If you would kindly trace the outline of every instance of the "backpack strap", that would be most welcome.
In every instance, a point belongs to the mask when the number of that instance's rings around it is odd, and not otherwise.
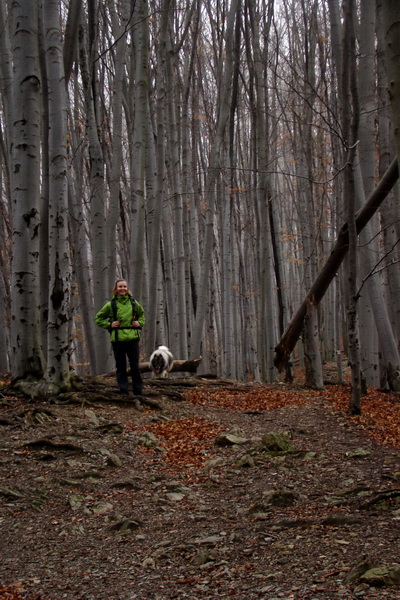
[[[116,321],[117,319],[117,306],[115,297],[113,297],[111,301],[111,305],[113,313],[113,320]]]
[[[111,300],[111,306],[113,314],[113,321],[117,321],[117,305],[115,297],[114,296]],[[132,309],[132,321],[137,319],[136,318],[136,302],[135,300],[131,295],[130,298]],[[115,341],[118,342],[118,330],[121,329],[135,329],[131,326],[129,327],[120,327],[114,328],[115,334]]]
[[[115,297],[114,296],[111,300],[111,306],[113,314],[113,321],[116,321],[117,319],[117,306]],[[111,331],[115,330],[115,341],[118,342],[118,328],[112,328]]]
[[[135,299],[131,296],[130,298],[132,307],[132,320],[136,320],[136,303]]]

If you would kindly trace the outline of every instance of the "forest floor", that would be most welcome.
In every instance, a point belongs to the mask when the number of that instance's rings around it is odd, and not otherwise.
[[[33,402],[3,386],[0,398],[0,600],[165,600],[172,599],[213,600],[221,598],[280,600],[349,600],[354,598],[396,600],[400,595],[400,399],[397,395],[372,392],[362,400],[362,417],[350,417],[347,412],[349,388],[328,384],[324,391],[313,391],[296,384],[279,383],[267,386],[174,375],[167,380],[146,379],[145,404],[117,396],[113,377],[93,378],[83,381],[80,390],[51,402]]]

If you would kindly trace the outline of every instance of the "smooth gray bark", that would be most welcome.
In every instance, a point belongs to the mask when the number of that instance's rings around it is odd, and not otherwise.
[[[384,239],[384,252],[386,257],[384,262],[385,268],[381,275],[383,283],[383,290],[388,307],[393,332],[400,332],[400,304],[397,300],[400,296],[400,273],[398,266],[400,259],[400,209],[399,186],[396,184],[386,203],[386,210],[381,213],[381,221]],[[382,7],[382,2],[378,0],[377,7],[377,69],[378,103],[379,153],[379,161],[378,170],[381,175],[389,164],[394,145],[392,129],[392,114],[389,100],[387,78],[385,66],[385,52],[384,29]]]
[[[222,146],[230,114],[230,106],[229,101],[231,95],[233,60],[227,60],[225,64],[221,65],[221,73],[218,108],[218,119],[215,130],[215,136],[212,142],[209,164],[205,186],[205,200],[206,204],[205,227],[203,254],[203,260],[194,330],[190,350],[190,356],[197,356],[201,354],[203,331],[206,325],[205,321],[207,310],[208,293],[210,288],[209,271],[211,261],[214,238],[214,213],[216,205],[216,189],[219,171],[221,167]],[[224,42],[225,47],[229,49],[233,42],[234,25],[236,17],[238,0],[232,0],[227,18]]]
[[[397,156],[400,156],[400,55],[400,3],[396,0],[383,0],[382,3],[384,19],[385,43],[385,59],[388,81],[388,90],[391,103],[397,149]]]
[[[97,54],[97,16],[89,10],[88,21],[88,27],[89,33],[80,27],[79,61],[84,93],[86,124],[86,132],[88,144],[89,166],[88,172],[89,182],[90,224],[90,240],[91,244],[93,293],[94,303],[92,312],[93,316],[109,298],[111,291],[109,287],[109,272],[107,260],[107,240],[104,160],[101,142],[99,137],[101,130],[97,120],[100,116],[97,104],[99,99],[95,92],[97,85],[97,72],[98,62],[92,60]],[[98,327],[95,331],[96,367],[98,373],[107,372],[111,366],[107,332]]]
[[[37,379],[42,378],[45,368],[45,361],[42,350],[40,320],[40,295],[39,276],[40,272],[39,251],[40,223],[39,217],[40,195],[40,143],[41,121],[41,82],[38,51],[38,0],[26,0],[26,2],[12,4],[12,36],[11,40],[14,66],[13,81],[13,127],[11,145],[12,169],[13,173],[12,186],[12,219],[13,241],[12,281],[11,370],[13,377],[17,379],[32,376]]]
[[[70,388],[69,350],[69,337],[71,274],[68,217],[67,140],[67,99],[63,60],[63,46],[60,17],[60,0],[43,0],[43,18],[45,41],[49,118],[48,146],[49,152],[49,221],[48,225],[49,273],[50,278],[48,308],[47,336],[47,366],[45,377],[47,391],[56,392]]]

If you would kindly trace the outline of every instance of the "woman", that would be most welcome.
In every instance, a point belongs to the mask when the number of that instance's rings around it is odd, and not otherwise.
[[[143,384],[139,368],[139,348],[140,330],[145,322],[143,307],[133,298],[125,279],[117,279],[112,293],[114,297],[100,309],[95,318],[96,324],[105,329],[109,330],[111,342],[116,364],[116,375],[120,394],[128,394],[127,357],[130,365],[134,395],[142,395]]]

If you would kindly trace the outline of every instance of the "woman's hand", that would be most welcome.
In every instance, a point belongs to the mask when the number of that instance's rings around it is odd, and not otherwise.
[[[120,326],[120,322],[119,321],[116,321],[112,322],[111,326],[112,328],[116,328]]]
[[[132,326],[135,328],[140,328],[140,323],[138,321],[134,320],[132,322]]]

